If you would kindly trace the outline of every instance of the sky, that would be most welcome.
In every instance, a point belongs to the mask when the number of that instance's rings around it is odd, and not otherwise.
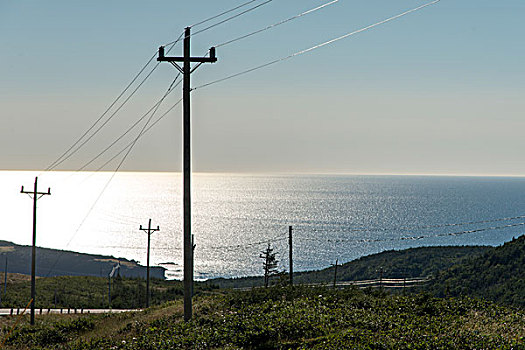
[[[200,172],[413,174],[525,175],[524,137],[525,111],[524,27],[525,5],[524,1],[445,0],[383,25],[245,75],[204,87],[197,87],[289,55],[425,4],[414,0],[341,0],[320,10],[232,44],[217,48],[218,63],[201,65],[192,75],[192,93],[193,171]],[[247,2],[238,0],[142,1],[0,0],[0,169],[46,169],[94,123],[161,46],[178,38],[185,27]],[[175,67],[163,62],[124,107],[80,150],[58,166],[56,170],[78,170],[109,145],[160,99],[177,74]],[[142,171],[181,171],[181,108],[180,104],[138,141],[120,169]],[[291,17],[328,2],[324,0],[273,0],[242,16],[192,36],[192,55],[203,56],[208,48]],[[97,169],[115,155],[139,133],[140,126],[85,169]],[[182,97],[179,85],[160,107],[158,116]],[[193,33],[239,12],[264,2],[259,0],[223,17],[192,28]],[[115,170],[120,157],[102,169]],[[182,56],[182,45],[176,45],[171,53]]]

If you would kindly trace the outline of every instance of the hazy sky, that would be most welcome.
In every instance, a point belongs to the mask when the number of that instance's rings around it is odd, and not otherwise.
[[[525,45],[525,4],[524,0],[443,0],[437,4],[384,25],[255,72],[192,92],[193,140],[194,171],[253,172],[488,174],[525,175],[525,117]],[[177,38],[184,27],[245,2],[239,0],[143,1],[0,0],[0,169],[44,169],[66,150],[104,111],[160,46]],[[201,66],[191,77],[194,87],[285,56],[384,19],[425,3],[412,0],[342,0],[324,9],[249,38],[217,49],[218,63]],[[106,147],[158,101],[178,71],[164,62],[136,95],[89,144],[61,165],[60,169],[77,169]],[[320,0],[274,0],[256,10],[191,38],[193,55],[203,55],[209,47],[283,20],[329,1]],[[140,140],[124,165],[125,170],[180,170],[181,158],[181,105]],[[126,138],[89,168],[97,168],[132,139]],[[180,86],[159,110],[164,111],[181,97]],[[172,53],[182,55],[180,44]],[[115,169],[114,161],[105,170]],[[211,22],[193,29],[204,29]]]

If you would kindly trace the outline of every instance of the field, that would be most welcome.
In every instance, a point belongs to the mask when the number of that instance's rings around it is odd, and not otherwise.
[[[520,308],[501,307],[489,302],[466,298],[434,298],[428,294],[392,295],[381,291],[346,289],[272,287],[243,292],[202,292],[195,300],[195,314],[192,323],[182,322],[182,305],[180,299],[139,312],[115,315],[77,316],[60,319],[55,316],[39,316],[35,327],[31,328],[25,319],[7,339],[8,349],[44,348],[69,349],[296,349],[452,349],[525,349],[525,315]],[[14,318],[3,319],[2,339],[5,337]]]

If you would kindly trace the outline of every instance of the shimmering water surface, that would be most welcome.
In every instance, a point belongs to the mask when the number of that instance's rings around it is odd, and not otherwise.
[[[525,211],[525,178],[497,177],[363,176],[285,175],[193,174],[193,232],[195,236],[195,260],[196,278],[203,279],[221,276],[242,276],[262,273],[260,253],[270,242],[279,254],[280,269],[288,269],[288,225],[294,227],[294,271],[325,268],[338,259],[342,262],[385,250],[434,245],[498,245],[522,234]],[[182,261],[182,220],[181,175],[174,173],[117,173],[102,193],[113,173],[29,172],[1,171],[0,176],[2,227],[0,239],[22,244],[31,244],[32,215],[32,200],[19,192],[21,184],[31,191],[35,176],[39,174],[39,190],[44,191],[50,186],[52,195],[38,200],[38,246],[123,257],[145,263],[147,236],[138,226],[147,226],[149,217],[160,230],[152,235],[151,262],[168,268],[167,278],[180,278]]]

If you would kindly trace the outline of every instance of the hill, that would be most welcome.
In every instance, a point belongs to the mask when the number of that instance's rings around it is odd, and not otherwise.
[[[501,303],[525,306],[525,235],[524,235],[501,246],[490,249],[480,256],[472,256],[448,268],[441,270],[427,288],[437,296],[454,296],[467,295],[481,297]]]
[[[378,278],[381,270],[384,278],[408,278],[434,275],[440,271],[451,267],[466,258],[479,256],[494,248],[482,246],[442,246],[438,247],[424,247],[414,248],[398,251],[387,251],[363,257],[353,261],[338,266],[337,281],[350,281],[372,279]],[[321,270],[294,273],[294,283],[332,283],[334,276],[334,266]],[[249,287],[262,285],[262,277],[251,277],[231,279],[215,279],[208,282],[224,288]],[[274,278],[274,283],[278,280]]]
[[[69,251],[37,247],[36,250],[36,276],[107,276],[117,262],[120,262],[120,275],[124,277],[144,277],[146,274],[146,267],[139,265],[136,261],[110,256],[86,254]],[[6,241],[0,241],[0,270],[3,271],[6,257],[8,261],[8,273],[31,274],[31,246],[19,245]],[[154,278],[164,279],[165,268],[161,267],[150,267],[150,276]]]
[[[425,247],[415,248],[399,251],[388,251],[368,256],[349,262],[338,267],[337,281],[355,281],[379,278],[381,272],[383,278],[409,278],[433,276],[429,283],[421,287],[417,291],[425,290],[439,297],[450,296],[468,296],[479,297],[496,302],[510,305],[525,306],[525,235],[497,247],[473,246],[457,247],[453,246],[443,247]],[[301,272],[294,274],[294,283],[331,283],[334,278],[334,266],[326,269],[315,271]],[[248,277],[233,279],[217,279],[209,282],[224,288],[252,287],[262,285],[262,277]],[[286,283],[287,279],[285,273],[281,280],[274,278],[274,283]]]

